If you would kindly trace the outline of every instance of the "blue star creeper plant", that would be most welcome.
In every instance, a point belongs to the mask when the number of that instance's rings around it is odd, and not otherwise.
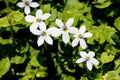
[[[76,62],[77,63],[87,62],[86,63],[87,67],[89,70],[90,71],[91,71],[93,67],[91,66],[94,65],[98,65],[99,64],[98,60],[94,58],[95,54],[93,51],[88,52],[88,55],[87,52],[83,51],[81,51],[80,54],[81,58],[77,59]]]
[[[36,2],[31,2],[34,0],[22,0],[22,2],[18,2],[17,5],[19,7],[23,8],[24,6],[24,10],[25,14],[28,14],[26,15],[30,14],[31,10],[30,12],[30,7],[35,8],[39,6],[40,5]]]
[[[46,25],[43,20],[49,19],[48,18],[52,15],[48,13],[43,14],[42,10],[40,9],[36,11],[36,16],[29,15],[25,16],[25,20],[28,22],[33,22],[31,26],[30,27],[30,31],[34,34],[33,30],[37,29],[39,25],[40,30],[41,29],[43,28],[46,29],[46,26],[43,25]],[[44,26],[41,26],[42,25]]]

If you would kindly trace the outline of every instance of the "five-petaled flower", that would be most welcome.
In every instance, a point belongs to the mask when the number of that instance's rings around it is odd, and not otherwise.
[[[41,46],[44,42],[45,40],[48,44],[53,45],[53,41],[51,37],[50,38],[51,33],[53,30],[53,28],[48,28],[46,31],[46,24],[40,24],[38,29],[33,28],[32,31],[34,35],[39,35],[40,36],[37,41],[38,46]],[[41,27],[43,28],[40,28]]]
[[[83,25],[80,29],[81,30],[77,30],[76,34],[74,36],[75,38],[72,42],[72,46],[74,47],[78,45],[79,42],[80,44],[80,45],[84,50],[87,46],[86,43],[84,39],[84,38],[88,38],[92,37],[92,33],[88,32],[85,33],[86,29],[87,28]]]
[[[65,44],[67,44],[69,42],[70,38],[69,37],[69,33],[74,34],[77,30],[77,28],[73,27],[70,26],[73,24],[74,20],[75,19],[72,18],[68,19],[65,25],[63,23],[60,19],[56,19],[56,21],[55,21],[58,26],[59,27],[61,28],[54,30],[55,32],[54,33],[54,37],[60,36],[62,33],[62,39]]]
[[[24,10],[25,14],[28,14],[26,15],[30,14],[30,7],[35,8],[39,6],[40,5],[36,2],[31,2],[34,0],[22,0],[22,2],[18,2],[17,5],[19,7],[23,8],[24,6]]]
[[[87,54],[85,51],[81,51],[80,54],[80,55],[82,58],[77,59],[76,63],[81,63],[85,61],[88,69],[89,69],[90,72],[92,69],[92,64],[97,65],[99,64],[98,60],[94,58],[95,54],[93,51],[91,51]]]
[[[40,9],[36,11],[36,16],[28,15],[25,17],[25,20],[28,22],[33,22],[31,26],[30,27],[30,31],[33,33],[32,31],[35,29],[39,28],[37,27],[39,26],[40,30],[42,28],[46,29],[46,26],[40,26],[41,25],[47,25],[42,21],[46,19],[47,19],[52,15],[48,13],[43,14],[42,10]]]

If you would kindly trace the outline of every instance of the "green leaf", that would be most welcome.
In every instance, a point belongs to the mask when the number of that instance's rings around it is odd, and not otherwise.
[[[13,24],[18,24],[22,19],[23,21],[24,15],[24,14],[18,11],[12,11],[8,16],[8,18],[11,22]]]
[[[4,18],[0,18],[0,27],[6,27],[10,26],[9,22],[7,18],[8,17],[2,17]]]
[[[117,29],[120,30],[120,17],[118,17],[117,19],[116,17],[114,24]]]
[[[10,65],[10,61],[8,57],[5,58],[0,61],[0,78],[9,71],[11,63]]]
[[[99,0],[99,1],[95,3],[95,7],[98,8],[103,9],[101,8],[105,8],[111,5],[113,3],[109,0]]]
[[[25,61],[27,57],[26,54],[24,54],[20,56],[16,55],[16,56],[11,58],[11,63],[20,64],[24,63],[24,61]]]
[[[19,0],[9,0],[9,2],[14,3],[14,4]]]
[[[49,4],[44,4],[46,5],[41,5],[41,9],[43,10],[43,13],[47,13],[50,12],[51,8],[51,5]]]
[[[80,80],[88,80],[88,78],[86,77],[81,77]]]
[[[101,55],[101,59],[102,63],[107,63],[111,62],[114,58],[116,56],[109,54],[111,55],[107,55],[110,53],[108,52],[103,52]]]
[[[62,80],[74,80],[76,79],[72,76],[69,76],[65,74],[62,74]]]
[[[3,45],[8,44],[12,44],[12,39],[3,39],[1,36],[0,38],[0,43]]]
[[[118,73],[115,72],[117,71],[108,71],[103,77],[104,80],[118,80]]]
[[[37,56],[32,56],[31,61],[30,59],[30,64],[36,67],[39,67],[40,65],[36,57]]]

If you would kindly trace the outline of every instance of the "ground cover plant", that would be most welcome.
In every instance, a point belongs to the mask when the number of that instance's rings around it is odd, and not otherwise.
[[[0,7],[0,80],[119,80],[120,78],[120,8],[119,10],[120,4],[120,0],[0,0],[0,5],[3,7]]]

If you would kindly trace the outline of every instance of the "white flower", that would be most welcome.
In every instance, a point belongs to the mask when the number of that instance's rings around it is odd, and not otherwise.
[[[41,46],[44,42],[45,40],[48,44],[53,45],[53,41],[51,37],[50,36],[51,33],[53,29],[51,28],[50,28],[46,30],[46,24],[40,24],[39,27],[45,27],[40,29],[42,30],[33,28],[32,31],[34,35],[40,35],[40,36],[37,41],[38,46]]]
[[[34,0],[22,0],[22,2],[18,2],[17,5],[19,7],[23,8],[24,6],[24,11],[26,15],[27,13],[27,16],[30,12],[30,7],[34,8],[39,6],[40,5],[36,2],[31,2]]]
[[[82,26],[79,31],[78,29],[76,33],[74,36],[75,38],[72,42],[72,46],[74,47],[78,45],[79,42],[80,44],[80,45],[84,50],[87,46],[86,43],[84,39],[84,38],[88,38],[92,37],[93,34],[89,32],[86,32],[85,34],[86,28],[85,26]]]
[[[94,58],[95,54],[93,51],[91,51],[87,54],[85,51],[81,51],[80,54],[80,55],[82,58],[77,59],[76,63],[81,63],[85,61],[86,61],[87,68],[91,71],[92,69],[92,64],[97,65],[99,64],[98,60]]]
[[[31,33],[33,30],[38,28],[38,26],[41,28],[39,29],[43,28],[46,29],[46,26],[40,26],[41,25],[47,25],[42,21],[46,19],[47,19],[52,15],[48,13],[43,14],[42,12],[43,11],[39,9],[39,10],[36,11],[36,16],[28,15],[25,17],[25,20],[28,22],[33,22],[31,26],[30,25],[30,29]]]
[[[70,26],[73,24],[74,20],[75,19],[71,18],[70,19],[69,18],[64,26],[63,22],[59,19],[56,19],[55,23],[56,21],[56,23],[60,28],[59,29],[55,29],[53,33],[54,33],[53,36],[56,37],[61,35],[62,33],[62,39],[65,44],[67,44],[69,42],[70,38],[69,37],[69,33],[74,34],[77,30],[77,28],[73,27]]]

